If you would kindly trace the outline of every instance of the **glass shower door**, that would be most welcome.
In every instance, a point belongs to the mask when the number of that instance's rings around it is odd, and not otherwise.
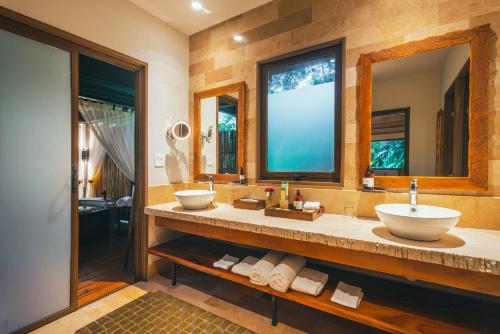
[[[70,53],[0,29],[0,328],[0,333],[9,333],[70,307],[71,217],[72,210],[71,199],[71,66]]]

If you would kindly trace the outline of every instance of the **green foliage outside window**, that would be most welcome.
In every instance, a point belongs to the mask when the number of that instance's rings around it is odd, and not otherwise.
[[[371,141],[371,163],[373,169],[403,169],[405,166],[405,139],[399,140],[389,140]]]
[[[268,90],[268,94],[278,93],[303,87],[317,85],[335,81],[335,58],[327,58],[325,59],[316,60],[304,66],[304,65],[294,69],[290,69],[276,73],[270,75]]]

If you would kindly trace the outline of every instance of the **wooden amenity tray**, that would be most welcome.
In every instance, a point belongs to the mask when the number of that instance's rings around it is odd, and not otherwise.
[[[284,218],[289,219],[294,219],[308,221],[313,221],[320,217],[320,216],[324,214],[324,207],[320,205],[319,209],[313,212],[298,211],[293,209],[291,205],[289,210],[280,209],[278,204],[278,206],[268,207],[265,208],[265,215],[268,216]]]

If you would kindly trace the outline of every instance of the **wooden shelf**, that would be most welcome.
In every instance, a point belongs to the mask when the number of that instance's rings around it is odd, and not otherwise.
[[[344,318],[394,333],[492,333],[500,328],[499,303],[475,299],[423,288],[337,269],[309,265],[330,274],[330,281],[321,295],[316,297],[290,290],[284,293],[274,290],[267,286],[263,287],[252,284],[248,278],[211,266],[226,253],[242,258],[248,255],[262,256],[264,252],[199,237],[187,236],[150,248],[148,253],[165,258],[181,265],[247,286],[266,293]],[[339,280],[362,287],[364,292],[364,297],[357,311],[331,302],[330,298]]]

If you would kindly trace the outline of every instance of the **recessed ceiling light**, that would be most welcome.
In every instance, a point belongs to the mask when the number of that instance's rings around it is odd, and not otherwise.
[[[199,10],[203,9],[203,6],[201,2],[197,1],[193,1],[191,4],[191,7],[195,10]]]
[[[244,40],[243,36],[242,36],[238,34],[233,36],[233,40],[237,42],[242,42]]]

